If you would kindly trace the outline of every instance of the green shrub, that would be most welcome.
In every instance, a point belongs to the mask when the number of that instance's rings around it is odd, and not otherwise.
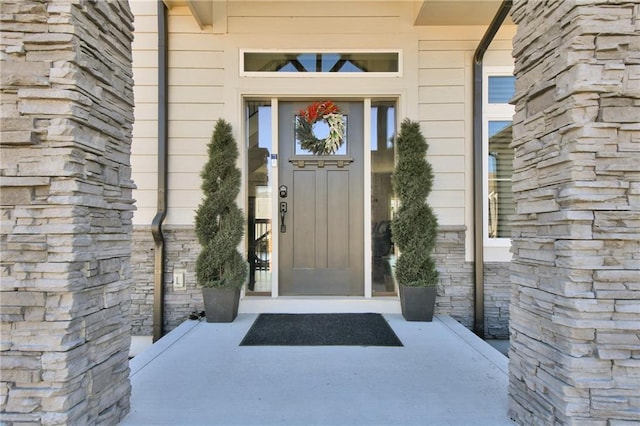
[[[401,124],[401,128],[397,140],[397,151],[398,159],[393,179],[394,190],[400,201],[400,206],[392,222],[392,237],[400,252],[396,267],[396,277],[400,285],[425,287],[437,285],[439,274],[432,256],[436,241],[438,225],[436,216],[431,208],[426,202],[433,185],[433,173],[431,165],[426,161],[427,143],[421,132],[419,123],[406,119]]]
[[[204,198],[196,211],[195,224],[195,231],[202,250],[197,258],[196,267],[197,283],[204,287],[240,288],[244,284],[248,271],[248,265],[237,248],[242,239],[244,226],[244,216],[236,201],[241,183],[241,171],[235,166],[238,155],[237,146],[229,124],[220,118],[216,124],[208,149],[208,160],[201,173]]]

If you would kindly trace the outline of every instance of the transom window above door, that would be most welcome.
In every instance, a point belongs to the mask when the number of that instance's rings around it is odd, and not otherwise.
[[[241,51],[241,57],[243,74],[248,75],[269,73],[280,74],[312,73],[325,74],[367,74],[371,75],[380,74],[387,76],[400,73],[400,51],[374,52],[290,52],[258,51]]]

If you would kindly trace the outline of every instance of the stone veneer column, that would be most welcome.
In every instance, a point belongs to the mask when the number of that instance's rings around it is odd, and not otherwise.
[[[517,202],[513,241],[510,374],[510,415],[521,424],[563,424],[616,425],[640,420],[640,1],[601,1],[589,0],[537,1],[515,0],[512,15],[518,27],[513,50],[516,61],[516,107],[513,144],[515,151],[513,188]]]
[[[1,345],[0,421],[4,424],[115,424],[128,412],[130,391],[128,357],[130,338],[130,239],[133,206],[130,155],[133,109],[131,50],[133,17],[126,1],[59,0],[55,1],[2,0],[0,4],[1,36],[1,139],[0,196],[1,240]]]

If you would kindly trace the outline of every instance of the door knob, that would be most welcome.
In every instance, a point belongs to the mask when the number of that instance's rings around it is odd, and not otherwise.
[[[285,234],[286,230],[286,225],[285,220],[287,209],[287,202],[280,202],[280,209],[279,207],[280,215],[280,232]]]

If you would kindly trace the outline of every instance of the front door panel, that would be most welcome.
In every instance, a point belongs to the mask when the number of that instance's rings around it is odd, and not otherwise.
[[[279,107],[279,185],[287,187],[287,196],[279,199],[280,206],[286,202],[286,211],[281,217],[279,252],[280,295],[323,295],[362,296],[364,291],[363,270],[364,257],[363,248],[363,104],[359,102],[345,102],[337,104],[347,117],[346,140],[346,151],[340,155],[317,156],[296,154],[295,141],[295,123],[297,111],[306,107],[308,103],[292,102],[280,102]]]

